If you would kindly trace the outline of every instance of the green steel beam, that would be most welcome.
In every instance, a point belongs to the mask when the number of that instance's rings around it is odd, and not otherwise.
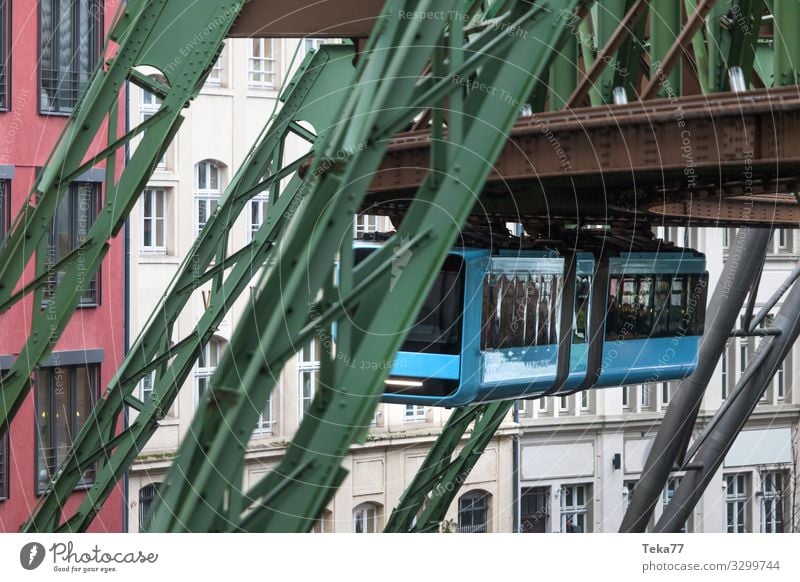
[[[651,75],[657,74],[659,64],[663,61],[675,42],[681,29],[681,21],[682,3],[675,0],[650,0],[650,61]],[[681,95],[681,77],[682,65],[680,61],[667,76],[666,81],[661,83],[657,93],[658,97],[672,97]]]
[[[595,27],[595,35],[592,49],[596,52],[604,48],[622,20],[623,15],[627,13],[626,4],[633,4],[624,0],[605,0],[594,5],[593,10],[596,14]],[[615,71],[617,67],[617,54],[611,54],[604,57],[607,63],[598,80],[590,90],[590,97],[592,105],[611,103],[615,79]]]
[[[164,0],[141,1],[120,6],[100,66],[95,72],[72,114],[55,150],[13,226],[10,235],[0,248],[0,304],[7,305],[17,286],[24,285],[23,272],[35,249],[41,249],[35,276],[40,276],[47,267],[41,253],[58,204],[73,178],[83,167],[89,148],[104,124],[114,120],[124,85],[135,66],[147,64],[162,70],[170,85],[156,120],[148,120],[133,155],[117,181],[105,183],[104,204],[87,234],[82,249],[63,263],[63,275],[46,311],[39,309],[42,288],[29,290],[35,296],[30,335],[3,383],[0,401],[0,431],[4,431],[30,391],[32,371],[54,348],[78,303],[87,281],[91,280],[109,249],[109,240],[119,232],[145,184],[159,156],[175,134],[183,119],[180,112],[195,97],[214,61],[227,31],[241,8],[241,1],[221,0],[191,7]],[[131,141],[138,131],[134,130],[116,140],[111,133],[109,142],[116,147],[105,150],[103,159],[95,158],[94,162],[113,166],[117,152]],[[181,58],[181,49],[192,46],[191,58]],[[195,39],[196,31],[205,29],[210,32]]]
[[[352,75],[352,46],[325,46],[307,57],[281,98],[284,103],[279,113],[271,120],[221,198],[218,210],[212,215],[175,276],[169,290],[146,325],[109,386],[106,398],[99,401],[54,481],[40,501],[34,516],[25,526],[25,531],[84,531],[119,478],[152,435],[190,373],[200,349],[211,337],[230,308],[265,262],[284,228],[292,206],[300,201],[302,180],[295,176],[270,208],[263,224],[248,247],[211,266],[212,259],[220,257],[218,249],[225,246],[228,234],[249,200],[285,174],[282,164],[282,143],[300,120],[324,132],[334,122],[335,102],[344,98],[336,89]],[[217,277],[221,279],[212,292],[208,307],[194,329],[176,345],[170,347],[171,334],[165,333],[175,322],[195,290],[206,281]],[[124,433],[115,434],[123,404],[130,401],[142,376],[158,367],[150,402],[141,406],[139,414]],[[62,504],[78,483],[90,459],[101,461],[93,486],[74,515],[60,523]],[[223,270],[229,270],[228,276],[222,279]],[[288,164],[289,168],[297,169],[297,164]]]
[[[384,529],[388,533],[421,532],[436,531],[463,483],[513,405],[513,401],[476,405],[455,409],[418,471],[391,514]],[[468,440],[454,460],[453,455],[468,429],[474,422],[474,427]]]
[[[278,467],[247,495],[248,509],[237,521],[226,505],[226,498],[240,498],[226,476],[240,468],[246,442],[240,436],[251,431],[273,384],[272,375],[284,366],[287,350],[296,349],[299,333],[313,318],[301,307],[326,287],[342,236],[349,236],[353,216],[388,143],[374,139],[393,118],[386,112],[401,107],[409,121],[421,110],[409,107],[419,73],[431,59],[431,47],[441,36],[446,23],[430,19],[400,22],[398,15],[404,10],[453,10],[454,2],[402,2],[388,2],[378,31],[371,37],[352,96],[341,116],[343,122],[324,144],[310,171],[315,179],[286,235],[275,266],[266,271],[251,313],[238,325],[230,347],[213,380],[208,398],[202,404],[166,481],[168,485],[154,509],[152,531],[203,531],[221,523],[218,516],[229,516],[225,528],[232,531],[308,531],[345,475],[340,463],[353,441],[362,436],[376,407],[388,370],[345,366],[339,386],[321,386],[295,438]],[[406,264],[399,276],[387,274],[360,294],[358,306],[347,314],[354,323],[350,341],[352,362],[388,362],[396,352],[425,295],[472,206],[472,194],[481,187],[535,81],[546,71],[565,30],[559,20],[562,9],[571,12],[580,2],[567,0],[534,5],[514,3],[510,21],[527,34],[493,53],[494,58],[475,71],[476,79],[498,91],[471,90],[461,111],[449,113],[463,118],[463,138],[458,144],[448,140],[448,175],[428,174],[395,237],[354,269],[353,278],[356,282],[393,258]],[[422,244],[398,257],[394,253],[421,231],[429,233]],[[452,82],[425,106],[435,107],[459,86]],[[353,153],[329,171],[324,171],[339,150]],[[330,334],[328,325],[319,325],[318,334]],[[280,297],[292,297],[291,305],[280,304]],[[451,45],[448,50],[465,50]]]
[[[798,68],[800,68],[800,39],[798,33],[798,23],[800,23],[800,3],[796,0],[774,0],[773,14],[774,36],[774,86],[786,86],[798,83]]]

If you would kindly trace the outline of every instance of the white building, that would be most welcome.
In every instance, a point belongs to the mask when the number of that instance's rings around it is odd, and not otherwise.
[[[186,120],[131,215],[131,340],[142,328],[209,215],[214,211],[222,193],[275,107],[280,86],[291,78],[290,63],[297,48],[296,64],[307,50],[318,45],[317,40],[228,40],[221,57],[199,97],[184,113]],[[345,464],[349,474],[316,529],[327,531],[380,531],[385,518],[415,474],[447,416],[446,410],[412,406],[380,405],[367,443],[355,447]],[[137,531],[191,422],[199,397],[203,393],[235,328],[243,304],[241,299],[222,323],[161,426],[129,472],[129,530]],[[289,362],[278,382],[248,449],[244,487],[251,485],[277,464],[314,395],[319,365],[318,347],[310,344]],[[500,431],[467,481],[449,516],[456,522],[458,503],[476,530],[511,531],[513,514],[512,425]],[[266,200],[252,200],[230,237],[230,252],[242,247],[266,215]],[[175,337],[185,337],[204,312],[206,291],[197,292],[176,325]],[[159,108],[156,98],[131,85],[131,119],[144,119]],[[356,227],[359,231],[386,229],[383,218],[359,217]],[[146,378],[140,388],[142,399],[149,397],[150,383]]]

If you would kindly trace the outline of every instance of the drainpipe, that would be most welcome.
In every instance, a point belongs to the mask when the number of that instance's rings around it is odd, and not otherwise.
[[[127,355],[130,349],[130,289],[130,227],[129,218],[126,218],[123,230],[124,261],[123,270],[123,299],[124,303],[123,326],[123,345],[124,355]],[[122,486],[123,521],[122,528],[124,533],[128,533],[129,527],[129,477],[127,469],[123,475]],[[130,131],[130,84],[126,81],[125,92],[124,120],[125,134]],[[129,425],[129,406],[123,405],[123,425],[126,430]],[[124,145],[124,162],[126,166],[130,156],[129,143]]]
[[[521,453],[519,429],[519,401],[514,401],[513,412],[513,421],[518,431],[513,435],[512,442],[513,468],[513,501],[512,505],[513,515],[513,524],[512,529],[513,533],[520,533],[521,515],[520,490],[520,461]]]

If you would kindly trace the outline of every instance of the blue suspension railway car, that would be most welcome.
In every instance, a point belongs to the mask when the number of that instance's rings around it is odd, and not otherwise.
[[[549,250],[491,252],[485,249],[457,248],[451,250],[397,356],[385,385],[383,402],[454,407],[476,402],[567,394],[587,389],[681,379],[694,371],[704,323],[708,275],[703,254],[687,249],[651,250],[643,251],[558,252]],[[356,262],[364,259],[378,244],[356,243]]]

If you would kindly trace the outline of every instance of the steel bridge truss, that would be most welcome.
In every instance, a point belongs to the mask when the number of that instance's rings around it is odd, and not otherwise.
[[[236,298],[253,283],[255,290],[161,489],[149,526],[151,531],[309,531],[346,475],[341,463],[351,445],[364,439],[381,394],[388,366],[349,366],[345,362],[390,362],[502,151],[524,104],[534,112],[700,92],[711,94],[728,90],[730,69],[749,87],[798,84],[800,4],[786,0],[684,0],[610,0],[593,6],[588,0],[513,1],[388,0],[354,68],[351,46],[325,47],[306,60],[282,96],[283,106],[265,128],[86,424],[24,529],[28,531],[83,531],[158,426],[198,357]],[[71,180],[96,164],[106,165],[105,203],[82,246],[55,266],[65,273],[52,300],[58,313],[55,324],[34,308],[31,335],[2,386],[1,430],[6,428],[28,393],[32,371],[48,355],[76,307],[88,272],[94,274],[182,120],[181,111],[197,96],[243,3],[217,0],[186,7],[164,0],[131,0],[120,9],[107,46],[104,63],[91,80],[52,157],[0,251],[0,312],[29,294],[40,294],[49,274],[39,265],[32,281],[23,279],[24,268],[46,237],[48,225]],[[511,402],[457,408],[386,525],[388,531],[433,531],[439,526],[461,483],[508,414]],[[392,239],[356,267],[352,263],[352,223],[393,139],[400,131],[430,125],[429,168]],[[248,440],[287,360],[316,335],[324,341],[319,389],[280,465],[247,490],[242,485]],[[688,422],[675,427],[679,408],[696,412],[696,390],[683,387],[676,394],[659,437],[675,458],[658,464],[650,459],[622,529],[637,530],[676,463],[703,467],[682,484],[659,525],[666,531],[680,521],[682,508],[693,502],[724,453],[715,438],[704,438],[684,456]],[[793,288],[758,356],[764,367],[745,377],[710,429],[731,440],[752,409],[770,369],[775,370],[796,336],[800,299]],[[122,137],[115,134],[117,107],[126,80],[160,97],[160,111]],[[704,386],[730,331],[732,301],[722,302],[717,291],[710,307],[711,326],[702,347],[696,380]],[[250,198],[269,191],[269,214],[251,244],[229,255],[227,233]],[[173,338],[174,324],[196,288],[211,283],[209,307],[186,338]],[[96,480],[75,513],[64,515],[63,504],[91,464],[96,464]],[[308,140],[314,150],[297,160],[286,160],[284,142],[291,133]],[[768,231],[742,231],[741,242],[753,257],[763,256]],[[140,378],[155,372],[153,396],[145,403],[134,395]],[[121,150],[135,138],[140,141],[118,179],[114,173]],[[97,154],[88,154],[94,136],[107,126],[109,146]],[[765,13],[770,13],[772,46],[760,42]],[[139,72],[145,66],[156,67],[167,81],[163,84]],[[738,285],[754,272],[749,263],[731,274]],[[120,420],[127,406],[137,412],[127,427]],[[195,47],[189,58],[173,58],[191,43]],[[430,12],[448,15],[440,18],[405,18]]]

